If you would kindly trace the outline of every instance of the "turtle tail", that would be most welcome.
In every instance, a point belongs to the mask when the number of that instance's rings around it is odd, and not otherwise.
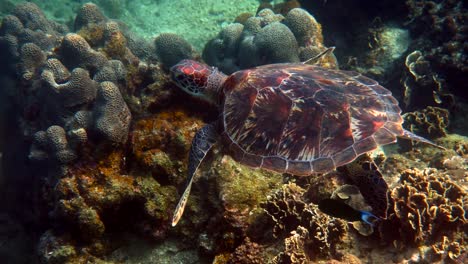
[[[436,144],[429,140],[415,134],[407,130],[403,130],[403,134],[400,137],[424,143],[443,150],[447,150],[445,148],[441,146]]]

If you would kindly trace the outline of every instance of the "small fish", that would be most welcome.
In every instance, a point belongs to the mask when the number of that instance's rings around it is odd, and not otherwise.
[[[352,222],[358,221],[362,221],[372,226],[374,225],[374,222],[380,218],[367,211],[357,210],[352,207],[341,200],[331,199],[324,199],[319,202],[318,206],[321,211],[331,216],[343,219]]]

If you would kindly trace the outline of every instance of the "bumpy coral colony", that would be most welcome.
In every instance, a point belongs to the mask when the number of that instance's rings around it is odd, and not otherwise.
[[[13,201],[10,210],[37,225],[38,234],[23,240],[34,240],[33,254],[16,254],[15,259],[24,255],[24,263],[151,263],[165,258],[181,262],[220,263],[465,263],[467,258],[468,200],[467,195],[468,139],[452,135],[454,129],[464,128],[457,112],[464,105],[456,103],[460,90],[449,91],[450,76],[461,76],[466,69],[456,51],[466,34],[457,24],[466,16],[466,9],[451,0],[433,6],[431,1],[406,1],[413,18],[410,31],[424,37],[437,35],[435,31],[421,32],[422,23],[432,23],[445,32],[442,38],[450,41],[440,49],[431,49],[426,39],[410,46],[403,59],[393,61],[406,71],[402,76],[404,96],[397,92],[396,98],[404,100],[411,112],[401,116],[397,100],[375,81],[356,73],[338,70],[337,59],[324,43],[321,24],[294,0],[273,6],[262,0],[257,14],[241,14],[206,44],[200,54],[181,35],[164,32],[151,41],[135,36],[121,21],[110,19],[94,4],[88,2],[79,9],[71,27],[49,20],[37,6],[30,2],[19,4],[0,23],[0,80],[6,84],[0,90],[0,101],[4,96],[17,119],[8,126],[8,133],[21,136],[20,143],[1,139],[0,158],[5,159],[0,177],[16,196],[34,205],[34,210],[19,210]],[[364,156],[351,163],[357,156],[404,137],[430,142],[410,132],[429,138],[447,149],[418,145],[407,148],[405,143],[384,149],[386,153]],[[430,106],[415,103],[415,96],[423,88],[430,92]],[[17,172],[35,176],[25,184],[17,179]],[[192,197],[182,193],[188,173]],[[204,100],[193,100],[179,89],[173,80],[187,91]],[[450,68],[453,74],[437,75],[435,70]],[[28,164],[18,163],[18,155],[29,156]],[[17,234],[27,232],[5,221]],[[223,144],[215,145],[216,134],[221,134]],[[183,198],[173,219],[173,212],[181,195]],[[112,1],[101,1],[121,11]],[[321,136],[306,138],[304,131]],[[316,65],[301,64],[312,58]],[[452,19],[444,11],[457,13]],[[0,260],[5,250],[1,242]],[[211,66],[192,61],[203,60]],[[315,177],[297,177],[312,173]],[[204,90],[209,97],[200,97]],[[206,102],[216,102],[219,108]]]

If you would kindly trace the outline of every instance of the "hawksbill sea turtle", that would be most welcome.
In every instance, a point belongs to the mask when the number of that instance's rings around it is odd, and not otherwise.
[[[351,162],[361,155],[374,150],[380,146],[396,142],[397,136],[423,142],[437,146],[433,143],[402,128],[401,110],[391,92],[373,80],[356,72],[324,68],[319,66],[302,63],[284,63],[265,65],[236,72],[228,76],[220,72],[216,68],[191,60],[183,60],[171,68],[171,77],[174,83],[188,93],[217,105],[220,112],[220,118],[216,122],[208,124],[198,131],[193,139],[189,157],[187,186],[175,210],[172,221],[172,226],[176,225],[182,216],[190,191],[196,170],[208,152],[216,142],[222,143],[224,151],[238,162],[254,168],[259,168],[302,176],[326,173]],[[387,184],[382,180],[384,185],[374,190],[387,190]],[[369,179],[365,184],[371,183],[376,179]],[[380,197],[387,195],[380,193]]]

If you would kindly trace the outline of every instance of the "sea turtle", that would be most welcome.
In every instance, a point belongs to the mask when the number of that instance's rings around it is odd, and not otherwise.
[[[191,60],[183,60],[171,68],[171,79],[187,93],[217,105],[220,110],[220,118],[215,122],[207,125],[198,131],[193,139],[189,157],[187,186],[176,208],[172,221],[174,227],[180,219],[189,195],[195,172],[207,153],[216,142],[222,142],[225,151],[237,161],[251,167],[304,176],[329,172],[356,159],[360,155],[376,149],[379,146],[395,142],[397,137],[401,137],[433,144],[429,141],[402,128],[401,110],[391,92],[380,85],[376,81],[355,72],[323,68],[319,66],[302,63],[285,63],[265,65],[250,69],[238,71],[228,76],[220,72],[216,68]]]

